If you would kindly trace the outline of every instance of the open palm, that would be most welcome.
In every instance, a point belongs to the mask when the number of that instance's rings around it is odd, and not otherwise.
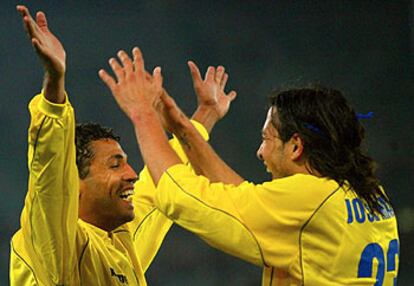
[[[64,74],[66,69],[66,53],[59,39],[49,30],[46,17],[43,12],[38,12],[36,15],[36,22],[32,17],[28,9],[24,5],[20,5],[16,7],[22,17],[25,29],[36,51],[43,63],[45,69],[51,76]]]
[[[219,120],[220,119],[225,116],[229,109],[231,103],[237,95],[235,91],[225,92],[228,76],[223,66],[219,66],[216,68],[210,66],[207,70],[204,80],[202,78],[199,70],[197,66],[194,62],[190,61],[188,63],[192,77],[194,89],[196,93],[199,107],[206,107],[212,109],[216,114]]]

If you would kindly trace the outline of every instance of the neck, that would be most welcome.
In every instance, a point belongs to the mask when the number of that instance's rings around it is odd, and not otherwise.
[[[111,223],[110,220],[104,218],[98,217],[91,212],[85,211],[84,209],[80,208],[79,209],[79,213],[78,217],[84,221],[101,229],[108,232],[110,232],[123,224],[115,223]]]
[[[291,172],[290,173],[291,175],[298,174],[303,174],[310,175],[318,177],[322,177],[322,175],[316,170],[312,168],[311,167],[308,161],[301,160],[301,161],[293,163],[290,169]]]

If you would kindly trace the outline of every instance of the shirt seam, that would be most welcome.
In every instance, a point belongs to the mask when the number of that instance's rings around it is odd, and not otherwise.
[[[273,282],[274,267],[270,268],[273,270],[271,270],[270,281],[269,286],[272,286]]]
[[[14,247],[13,242],[12,240],[11,243],[11,248],[12,250],[16,255],[30,270],[36,282],[36,284],[39,284],[39,282],[33,269],[28,262],[24,259],[23,258],[17,251]]]
[[[31,160],[30,169],[31,174],[32,172],[32,171],[34,159],[36,156],[37,147],[40,135],[40,133],[42,129],[44,124],[47,117],[45,115],[39,127],[39,129],[37,132],[33,148],[33,155]],[[36,251],[34,240],[32,220],[33,211],[33,207],[31,207],[30,210],[29,218],[30,224],[30,229],[32,234],[31,237],[31,242],[33,249],[37,256],[38,255]],[[32,206],[34,205],[34,201],[35,201],[37,197],[36,193],[34,193],[34,195],[31,201]]]
[[[303,256],[303,252],[302,247],[303,249],[302,242],[302,235],[304,230],[316,214],[320,209],[336,192],[341,189],[341,186],[338,186],[333,192],[326,197],[314,211],[303,225],[300,230],[299,237],[299,249],[300,255],[299,253],[300,261],[300,266],[302,274],[302,285],[305,286],[305,275],[303,267],[303,259],[302,254]]]
[[[139,229],[150,216],[155,212],[156,208],[154,207],[143,219],[136,228],[134,232],[133,238],[134,242],[136,238],[136,235]]]
[[[82,282],[82,279],[81,264],[83,260],[85,252],[86,252],[87,246],[89,245],[90,239],[88,235],[88,238],[83,249],[82,250],[79,260],[78,267],[80,283]]]

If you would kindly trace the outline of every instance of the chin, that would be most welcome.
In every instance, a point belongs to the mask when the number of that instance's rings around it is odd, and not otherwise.
[[[133,213],[131,213],[125,216],[125,223],[133,221],[135,217],[135,214]]]
[[[134,212],[130,217],[130,220],[128,221],[130,221],[134,220],[135,216]]]

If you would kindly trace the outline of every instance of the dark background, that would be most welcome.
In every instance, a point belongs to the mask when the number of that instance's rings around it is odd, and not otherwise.
[[[187,113],[191,114],[196,105],[186,61],[190,59],[196,61],[204,72],[208,65],[223,64],[231,76],[227,87],[238,91],[238,97],[227,117],[215,127],[211,141],[220,155],[244,177],[255,182],[269,179],[264,168],[254,155],[260,141],[261,126],[265,119],[266,96],[271,89],[319,82],[325,85],[341,89],[358,112],[374,111],[374,119],[364,121],[367,131],[366,149],[379,163],[379,175],[394,204],[399,219],[401,250],[399,285],[414,285],[414,267],[410,260],[414,255],[414,214],[412,189],[414,168],[413,151],[414,33],[413,21],[414,1],[170,1],[85,1],[23,1],[32,11],[43,10],[48,15],[49,25],[63,42],[67,53],[67,89],[79,121],[96,121],[114,128],[123,138],[123,146],[137,171],[143,167],[131,125],[118,108],[107,89],[98,79],[97,72],[101,67],[108,68],[107,60],[121,48],[130,51],[134,45],[140,46],[145,56],[147,67],[162,66],[165,79],[165,86]],[[40,90],[42,81],[42,69],[24,33],[19,15],[15,11],[16,1],[2,1],[0,8],[1,25],[0,66],[0,193],[0,285],[8,285],[9,239],[19,226],[19,217],[27,187],[26,145],[29,120],[27,104],[32,96]],[[261,270],[210,248],[197,238],[174,226],[146,276],[150,285],[260,285]]]

